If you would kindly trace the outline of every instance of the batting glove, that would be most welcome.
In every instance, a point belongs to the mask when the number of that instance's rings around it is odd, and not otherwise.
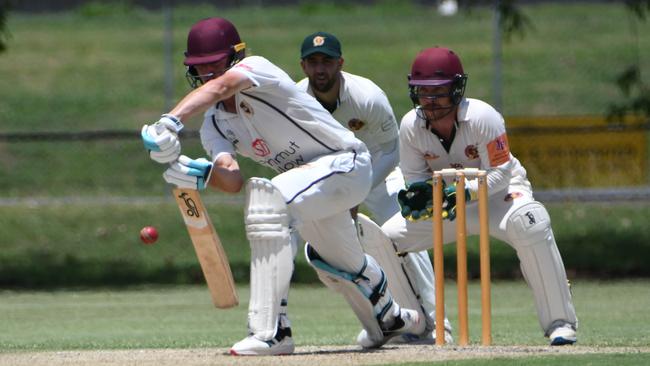
[[[456,217],[456,183],[448,186],[445,185],[443,188],[443,218],[448,219],[452,222]],[[468,188],[465,188],[465,196],[466,202],[470,202],[471,198],[470,192]]]
[[[159,121],[151,125],[144,125],[141,131],[141,134],[145,149],[149,151],[151,159],[159,163],[170,163],[178,159],[181,150],[181,146],[178,137],[178,133],[183,127],[182,122],[174,116],[167,114],[163,114]]]
[[[412,184],[405,190],[401,190],[398,194],[398,199],[401,209],[401,215],[405,218],[411,221],[416,221],[431,218],[433,205],[432,198],[432,192],[431,180],[428,181],[416,182]]]
[[[167,183],[173,184],[180,188],[186,188],[198,190],[202,190],[205,189],[210,178],[213,164],[204,158],[192,159],[184,155],[181,155],[176,162],[172,163],[168,169],[163,173],[163,177]]]

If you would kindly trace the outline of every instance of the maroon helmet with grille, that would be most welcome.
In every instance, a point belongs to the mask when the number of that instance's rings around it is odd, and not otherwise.
[[[188,68],[187,77],[193,87],[195,87],[202,82],[193,66],[204,64],[212,63],[220,61],[225,58],[229,58],[228,67],[231,67],[245,57],[245,43],[242,42],[235,26],[229,21],[223,18],[214,17],[201,20],[192,26],[188,35],[184,63]]]
[[[457,105],[463,98],[467,76],[464,72],[460,59],[453,51],[447,48],[439,47],[433,47],[421,51],[416,57],[411,68],[411,72],[408,76],[410,93],[411,98],[416,105],[418,102],[418,87],[425,86],[440,86],[451,85],[450,92],[446,96],[450,97],[454,105]]]

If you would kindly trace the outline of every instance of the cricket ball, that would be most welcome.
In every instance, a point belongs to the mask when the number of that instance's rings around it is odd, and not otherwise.
[[[154,226],[147,226],[143,228],[142,228],[140,232],[140,237],[141,241],[145,244],[151,244],[155,243],[158,238],[158,233]]]

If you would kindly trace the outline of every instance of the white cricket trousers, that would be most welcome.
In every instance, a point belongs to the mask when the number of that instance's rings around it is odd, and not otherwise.
[[[281,174],[272,179],[275,186],[282,192],[292,217],[291,224],[325,261],[337,269],[356,274],[363,269],[365,257],[349,210],[364,201],[370,190],[372,182],[372,171],[370,154],[364,150],[339,152],[317,158],[304,165]]]

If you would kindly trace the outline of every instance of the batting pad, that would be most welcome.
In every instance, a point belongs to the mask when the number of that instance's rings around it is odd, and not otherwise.
[[[564,266],[552,232],[550,218],[545,208],[540,203],[532,201],[518,208],[509,216],[506,231],[511,245],[516,249],[522,272],[526,281],[533,292],[540,324],[547,336],[556,321],[569,323],[577,327],[577,318],[572,302]]]
[[[394,299],[400,306],[404,308],[417,310],[421,319],[427,319],[427,322],[419,322],[418,327],[413,329],[411,333],[418,334],[423,333],[428,323],[433,327],[433,319],[429,319],[428,313],[424,309],[421,303],[417,285],[424,282],[432,286],[431,282],[433,277],[431,269],[431,279],[421,278],[414,278],[414,276],[424,276],[423,271],[407,271],[405,267],[406,263],[402,257],[398,256],[392,242],[376,223],[360,212],[357,216],[357,229],[360,241],[364,251],[375,259],[383,270],[388,280],[388,288]],[[408,273],[412,274],[409,279]]]
[[[310,245],[306,243],[305,248],[305,256],[309,264],[315,269],[320,280],[329,288],[336,292],[341,293],[349,304],[364,328],[367,332],[370,339],[378,343],[382,342],[384,337],[372,303],[370,299],[371,294],[367,293],[366,289],[358,285],[354,281],[357,276],[334,268],[320,258]]]
[[[286,204],[282,196],[269,180],[261,178],[251,178],[246,186],[245,225],[251,251],[251,267],[250,271],[251,285],[251,295],[249,305],[248,321],[251,332],[260,340],[271,340],[276,334],[282,300],[287,298],[294,264],[289,226],[289,217]]]

